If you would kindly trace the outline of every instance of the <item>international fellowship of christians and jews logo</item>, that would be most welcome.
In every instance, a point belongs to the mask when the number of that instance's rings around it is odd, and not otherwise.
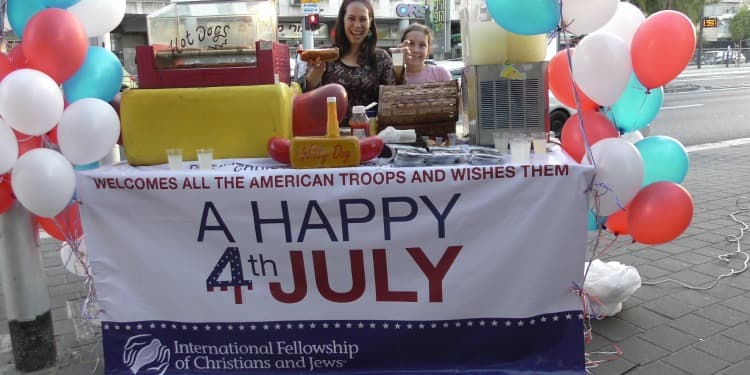
[[[141,334],[129,338],[126,343],[123,350],[123,361],[133,374],[138,374],[141,369],[143,369],[142,373],[146,373],[163,375],[169,367],[170,355],[170,350],[157,339],[148,340],[151,335],[147,334]]]

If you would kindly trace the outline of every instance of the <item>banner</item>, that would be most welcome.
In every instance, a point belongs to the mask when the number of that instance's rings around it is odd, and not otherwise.
[[[473,166],[410,168],[367,167],[308,170],[275,169],[265,161],[242,160],[222,163],[211,170],[170,171],[162,167],[137,168],[121,165],[80,172],[77,186],[86,243],[101,309],[106,374],[260,373],[413,374],[463,373],[502,374],[584,374],[583,331],[580,299],[569,290],[576,283],[581,285],[586,246],[587,200],[585,192],[593,171],[590,167],[569,164]]]

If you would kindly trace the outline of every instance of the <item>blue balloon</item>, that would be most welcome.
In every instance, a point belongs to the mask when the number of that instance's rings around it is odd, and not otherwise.
[[[644,178],[643,185],[644,187],[652,183],[660,181],[668,181],[680,184],[686,176],[689,165],[688,153],[683,145],[675,139],[667,136],[649,136],[635,143],[636,148],[639,150],[643,161],[644,169]]]
[[[560,21],[560,5],[559,0],[486,0],[487,8],[494,21],[499,25],[506,30],[516,34],[527,35],[532,35],[543,34],[554,30],[558,25]]]
[[[79,165],[75,165],[73,166],[75,171],[82,171],[94,169],[98,168],[100,165],[100,161],[96,161],[88,164]]]
[[[621,132],[626,133],[641,129],[649,125],[659,112],[663,103],[664,95],[662,87],[648,90],[640,83],[635,74],[632,74],[629,82],[625,90],[611,109],[613,121]]]
[[[588,231],[596,231],[602,227],[606,222],[607,218],[606,216],[599,216],[598,219],[598,224],[597,222],[597,218],[592,209],[591,211],[591,208],[588,212]]]
[[[47,7],[65,9],[79,2],[81,0],[42,0],[42,1]]]
[[[112,100],[121,88],[123,76],[122,65],[118,58],[110,51],[101,47],[95,46],[90,46],[83,64],[75,74],[63,83],[63,87],[65,99],[70,103],[83,98],[97,98],[108,102]]]
[[[7,17],[13,31],[19,38],[22,37],[25,26],[33,15],[46,8],[44,4],[39,0],[8,0],[7,5]]]

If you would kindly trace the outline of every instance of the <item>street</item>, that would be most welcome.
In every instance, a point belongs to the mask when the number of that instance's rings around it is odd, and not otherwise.
[[[666,86],[663,106],[650,128],[650,135],[667,135],[679,140],[686,146],[750,137],[750,69],[746,67],[735,68],[714,67],[698,70],[687,70],[680,76]]]

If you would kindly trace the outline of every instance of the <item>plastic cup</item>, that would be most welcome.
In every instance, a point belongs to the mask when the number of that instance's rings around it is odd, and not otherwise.
[[[180,148],[171,148],[166,150],[169,168],[171,170],[181,170],[183,162],[183,150]]]
[[[510,145],[511,159],[513,163],[518,164],[525,164],[529,163],[530,159],[530,150],[531,144],[529,135],[522,134],[520,135],[515,135],[510,138]]]
[[[397,74],[401,74],[404,64],[404,57],[403,50],[400,48],[390,48],[390,49],[392,60],[394,70]]]
[[[532,140],[532,144],[535,154],[545,154],[546,152],[547,141],[549,136],[549,132],[531,132]]]
[[[198,161],[199,169],[204,170],[210,170],[212,165],[213,157],[213,148],[203,148],[196,150]]]
[[[500,130],[502,131],[497,131],[493,133],[493,137],[494,145],[495,149],[504,154],[507,154],[510,140],[510,133],[506,130]]]

